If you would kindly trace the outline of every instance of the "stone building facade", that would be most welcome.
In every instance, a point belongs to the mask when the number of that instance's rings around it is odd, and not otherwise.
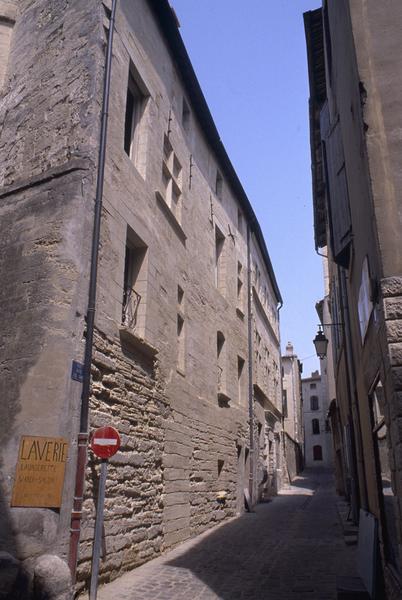
[[[165,0],[120,0],[117,7],[114,31],[98,267],[89,424],[91,429],[108,424],[120,431],[122,447],[109,463],[105,505],[105,553],[100,576],[105,581],[152,558],[165,550],[244,510],[244,489],[248,490],[251,504],[280,487],[284,460],[280,434],[282,417],[279,329],[280,293],[259,224],[222,144],[181,39],[175,15]],[[66,565],[71,554],[70,521],[81,519],[74,498],[77,465],[82,384],[72,374],[72,366],[83,362],[96,188],[98,173],[105,54],[110,35],[112,3],[105,1],[0,0],[0,120],[0,152],[4,158],[0,166],[1,256],[2,401],[1,566],[14,576],[7,579],[11,598],[48,585],[46,574],[58,572],[67,591],[69,575]],[[20,441],[26,435],[66,440],[69,449],[60,506],[11,506]],[[75,590],[88,587],[100,462],[88,453]],[[217,502],[218,492],[225,492],[225,502]]]
[[[329,295],[331,340],[337,395],[330,404],[338,472],[337,483],[351,501],[353,516],[357,522],[361,509],[378,528],[378,538],[385,590],[378,590],[379,595],[395,598],[402,597],[402,528],[401,411],[402,335],[401,331],[402,281],[401,158],[402,154],[401,121],[401,47],[402,5],[396,1],[385,6],[374,1],[325,0],[322,9],[305,14],[305,21],[309,64],[311,144],[316,248],[326,248],[329,264]]]
[[[327,468],[332,466],[332,443],[329,416],[329,401],[325,375],[325,366],[321,363],[321,367],[324,373],[320,374],[319,371],[314,371],[309,378],[302,378],[303,413],[304,429],[304,452],[305,466],[309,468],[319,467],[323,467]]]
[[[288,477],[290,481],[302,470],[304,462],[303,452],[304,448],[304,432],[303,409],[303,402],[301,380],[302,365],[294,351],[293,345],[289,341],[286,347],[286,354],[282,356],[282,388],[283,398],[282,402],[284,446],[286,459]]]

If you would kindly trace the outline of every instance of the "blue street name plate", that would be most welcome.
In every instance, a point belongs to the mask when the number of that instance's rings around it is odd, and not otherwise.
[[[71,377],[72,379],[79,382],[83,382],[84,366],[82,363],[73,360],[72,362],[72,366]]]

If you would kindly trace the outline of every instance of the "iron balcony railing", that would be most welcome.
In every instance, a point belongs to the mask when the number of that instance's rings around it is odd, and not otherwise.
[[[223,383],[223,368],[218,365],[217,370],[217,376],[218,392],[222,391]]]
[[[138,309],[141,299],[141,295],[132,288],[127,288],[124,293],[122,312],[122,324],[126,326],[131,329],[134,329],[137,323],[137,317]]]

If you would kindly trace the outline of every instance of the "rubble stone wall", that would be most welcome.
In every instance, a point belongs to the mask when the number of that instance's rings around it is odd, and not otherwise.
[[[106,558],[101,561],[100,581],[106,581],[155,557],[160,553],[163,533],[162,527],[164,482],[162,459],[165,438],[164,422],[169,419],[169,408],[158,381],[158,370],[157,359],[145,355],[133,348],[125,348],[98,331],[95,340],[92,373],[91,428],[112,425],[121,433],[121,449],[109,462],[106,487],[104,520],[106,541]],[[86,499],[84,505],[83,525],[79,555],[78,588],[82,587],[89,580],[100,461],[90,451],[87,474]]]

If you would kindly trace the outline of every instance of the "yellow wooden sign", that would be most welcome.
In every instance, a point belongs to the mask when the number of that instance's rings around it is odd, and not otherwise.
[[[21,439],[16,470],[11,506],[18,507],[40,507],[57,508],[61,506],[65,468],[67,458],[68,442],[62,438],[23,436]]]

